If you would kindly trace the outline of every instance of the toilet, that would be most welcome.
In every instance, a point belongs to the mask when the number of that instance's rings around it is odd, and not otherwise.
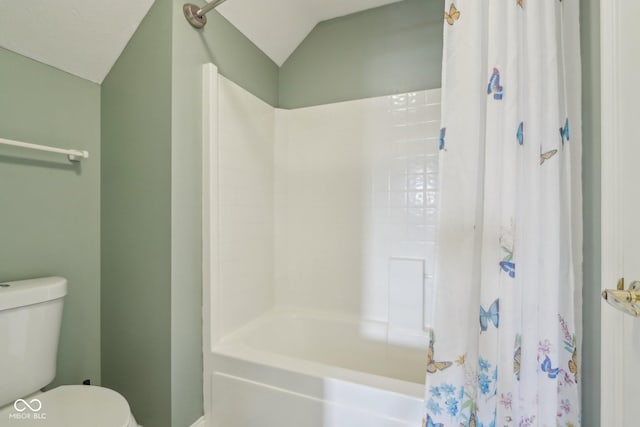
[[[67,280],[60,277],[46,277],[37,279],[0,283],[0,415],[0,426],[95,427],[138,427],[125,398],[117,392],[103,387],[84,385],[64,385],[44,392],[39,391],[55,378],[57,351],[61,324],[64,298],[67,292]]]

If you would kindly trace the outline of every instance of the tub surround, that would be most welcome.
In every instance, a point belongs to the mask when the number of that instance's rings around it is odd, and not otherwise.
[[[209,218],[211,253],[212,293],[212,344],[273,307],[329,312],[392,324],[395,329],[423,334],[428,326],[432,291],[437,211],[438,145],[440,106],[440,90],[422,91],[292,110],[275,109],[224,77],[212,77],[214,95],[205,95],[213,103],[214,131],[207,142],[214,164],[205,167],[210,176],[206,205],[213,216]],[[204,71],[214,73],[215,66]]]
[[[218,73],[215,65],[204,66],[205,200],[204,296],[205,308],[205,416],[215,425],[251,426],[250,416],[266,420],[269,425],[290,426],[280,418],[283,412],[257,403],[238,416],[238,402],[272,402],[275,408],[301,407],[288,422],[308,414],[329,414],[336,419],[321,425],[323,417],[310,416],[301,424],[311,426],[373,423],[382,426],[405,426],[419,422],[431,300],[436,228],[440,95],[437,89],[291,110],[275,109]],[[371,392],[374,405],[367,406],[345,398],[351,390],[366,401]],[[396,407],[406,408],[404,416],[393,415]],[[293,386],[281,382],[279,377],[291,379]]]
[[[186,24],[178,1],[157,0],[103,85],[103,150],[111,154],[102,167],[107,170],[103,176],[103,297],[103,344],[131,345],[143,354],[153,350],[157,362],[169,366],[161,372],[171,372],[170,376],[145,376],[143,381],[132,381],[132,375],[118,373],[141,367],[140,372],[151,372],[150,366],[137,362],[130,366],[121,364],[122,356],[110,350],[103,354],[103,370],[109,383],[119,389],[128,390],[128,398],[143,424],[154,424],[155,408],[171,408],[171,414],[158,415],[157,425],[189,425],[202,414],[202,399],[194,385],[202,381],[200,342],[201,330],[200,223],[201,169],[201,97],[201,64],[214,61],[220,68],[220,72],[271,105],[278,105],[279,68],[215,11],[207,16],[210,22],[205,31],[196,31]],[[137,234],[149,235],[156,242],[149,252],[141,247],[131,259],[120,258],[119,236],[126,240]],[[381,44],[365,50],[379,61],[393,62],[395,46]],[[420,74],[417,57],[428,53],[421,50],[407,52],[405,71],[413,70]],[[139,303],[146,307],[164,307],[171,312],[170,317],[163,316],[164,309],[152,310],[148,321],[134,322],[140,314]],[[118,337],[119,324],[116,313],[138,326]],[[119,306],[109,295],[110,290],[130,296],[131,305]],[[117,115],[118,105],[130,112],[129,117],[145,116],[144,123],[129,123],[124,116]],[[126,206],[147,212],[138,219],[126,217]],[[146,394],[143,385],[147,380],[157,385],[153,394]],[[139,221],[132,234],[118,225],[120,219],[132,226]],[[363,28],[370,25],[372,20],[357,21]],[[377,79],[368,79],[370,88],[376,86]],[[333,86],[328,83],[323,85],[328,92]],[[144,297],[149,295],[153,301],[145,302]],[[432,61],[439,64],[439,53]],[[165,273],[171,277],[170,282],[163,278]],[[163,129],[169,132],[155,136]],[[158,280],[142,278],[159,276]],[[171,337],[169,341],[163,339],[168,333]],[[162,273],[169,265],[171,271]],[[140,70],[149,70],[148,76]],[[410,0],[430,4],[423,0]]]

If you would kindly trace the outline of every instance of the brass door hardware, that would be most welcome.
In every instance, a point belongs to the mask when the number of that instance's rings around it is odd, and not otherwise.
[[[640,317],[640,281],[634,281],[630,284],[628,289],[624,290],[624,277],[618,280],[617,289],[607,289],[602,292],[602,297],[611,305],[617,309],[622,311],[635,317]]]

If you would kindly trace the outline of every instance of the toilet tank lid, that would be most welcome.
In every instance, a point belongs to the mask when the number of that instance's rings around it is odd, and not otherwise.
[[[45,277],[41,278],[9,282],[0,282],[0,311],[31,305],[61,298],[65,296],[67,292],[67,279],[60,277]]]

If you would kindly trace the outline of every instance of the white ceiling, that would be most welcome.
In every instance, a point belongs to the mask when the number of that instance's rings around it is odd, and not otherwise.
[[[96,83],[101,83],[148,11],[154,0],[31,0],[26,1],[12,0],[0,0],[0,46]]]
[[[0,0],[0,46],[54,67],[97,83],[102,82],[155,0]],[[319,22],[329,19],[396,2],[401,0],[230,0],[217,7],[218,11],[276,63],[280,66]],[[197,0],[190,0],[196,3],[203,4]]]
[[[401,0],[229,0],[217,7],[218,11],[276,63],[280,67],[296,48],[319,22],[329,19],[396,2]]]

